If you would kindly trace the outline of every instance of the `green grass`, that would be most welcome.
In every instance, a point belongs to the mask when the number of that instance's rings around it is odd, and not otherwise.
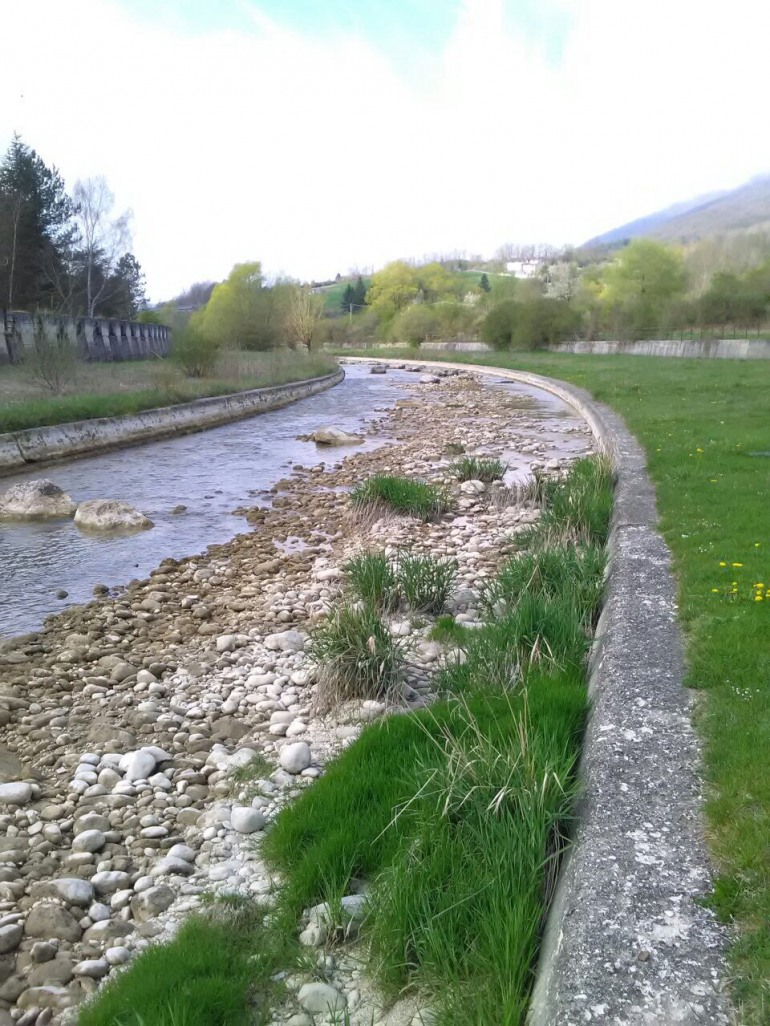
[[[458,623],[452,615],[444,615],[438,617],[429,634],[430,639],[448,645],[465,648],[470,637],[475,629],[466,627],[463,623]]]
[[[399,554],[397,562],[396,579],[399,592],[411,612],[431,614],[438,614],[442,612],[449,597],[457,572],[457,561],[446,559],[438,559],[428,554],[423,555],[404,552]]]
[[[576,383],[617,410],[644,447],[657,494],[661,529],[672,551],[679,584],[679,613],[687,640],[688,685],[703,692],[696,723],[704,743],[707,792],[707,836],[718,867],[714,902],[721,915],[735,923],[737,938],[731,952],[734,999],[746,1023],[767,1023],[770,1012],[770,778],[766,766],[770,745],[770,600],[755,601],[758,582],[770,586],[770,457],[749,454],[770,451],[770,365],[767,361],[695,360],[630,356],[579,356],[544,354],[486,354],[480,358],[448,353],[446,359],[521,369]]]
[[[383,552],[370,552],[351,557],[342,566],[349,587],[356,598],[383,612],[393,611],[399,605],[399,596],[395,573],[388,559]]]
[[[476,480],[488,483],[502,479],[508,466],[497,458],[464,457],[455,462],[450,468],[450,472],[461,482],[472,480]]]
[[[411,515],[425,521],[436,521],[453,507],[449,493],[442,487],[398,476],[382,475],[374,475],[355,487],[351,492],[351,500],[354,506],[361,507],[382,505],[396,512]]]
[[[82,364],[68,394],[58,396],[44,395],[30,384],[22,369],[11,367],[0,368],[0,434],[42,426],[136,413],[208,396],[221,395],[252,388],[279,384],[327,373],[334,369],[336,361],[325,354],[306,354],[284,351],[272,353],[226,353],[211,378],[187,379],[171,360],[135,361],[104,364]]]
[[[266,1011],[266,1000],[279,992],[271,977],[281,963],[281,949],[261,924],[262,914],[247,905],[239,908],[219,909],[219,914],[190,916],[170,943],[151,947],[136,958],[127,971],[114,976],[94,1001],[88,1003],[79,1011],[78,1026],[254,1026],[269,1021]]]
[[[401,644],[394,638],[371,605],[363,604],[362,608],[343,605],[312,631],[308,652],[319,669],[315,699],[318,710],[326,710],[344,701],[357,698],[365,699],[390,700],[398,696],[404,677],[404,662]]]

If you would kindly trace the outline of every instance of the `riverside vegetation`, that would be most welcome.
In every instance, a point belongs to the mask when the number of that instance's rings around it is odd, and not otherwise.
[[[736,931],[731,952],[733,998],[742,1022],[766,1024],[770,1002],[770,881],[767,871],[767,838],[770,819],[770,779],[764,765],[770,731],[770,690],[767,685],[770,650],[768,582],[770,575],[767,497],[770,492],[770,462],[767,439],[767,396],[770,391],[770,368],[765,361],[701,360],[500,353],[486,356],[444,355],[443,359],[526,370],[575,383],[618,411],[646,450],[649,471],[656,487],[662,532],[673,553],[679,588],[679,611],[687,646],[687,685],[699,691],[694,720],[703,741],[708,841],[718,869],[710,902],[717,914]],[[443,356],[431,353],[429,359],[440,361]]]
[[[272,507],[244,510],[256,530],[194,558],[164,562],[148,580],[50,619],[41,632],[1,645],[0,730],[4,809],[3,945],[0,1023],[13,1003],[31,1021],[77,1017],[84,1026],[112,1026],[349,1021],[356,1026],[430,1021],[429,1009],[456,1016],[459,999],[482,1021],[517,1021],[529,985],[532,956],[569,799],[586,698],[581,676],[593,615],[582,605],[551,603],[543,585],[555,572],[544,561],[518,600],[504,583],[510,561],[574,543],[576,531],[533,527],[548,517],[537,494],[558,508],[557,478],[592,447],[586,426],[570,416],[544,424],[525,403],[461,374],[433,378],[369,427],[395,440],[375,451],[354,452],[332,469],[295,467],[290,478],[277,484]],[[312,653],[342,607],[366,615],[346,625],[340,652],[388,645],[393,685],[388,697],[345,697],[323,713],[317,707],[323,675]],[[446,513],[428,519],[352,502],[348,491],[378,475],[420,482],[450,499]],[[504,482],[458,481],[452,463],[460,447],[478,458],[502,458],[514,450],[541,467],[537,485],[521,493]],[[346,689],[379,682],[367,661],[340,662]],[[546,631],[533,636],[519,610],[533,601],[550,610]],[[94,1001],[73,1009],[127,961],[135,967],[110,979]],[[580,608],[582,643],[562,621]],[[479,967],[494,947],[497,979]],[[463,868],[438,890],[448,860]],[[445,414],[426,423],[425,409],[439,402]],[[517,863],[500,855],[513,843],[522,846]],[[485,664],[499,668],[490,688],[482,679]],[[566,483],[577,488],[583,465],[578,463]],[[415,874],[415,844],[427,854]],[[458,943],[472,931],[479,948]],[[484,915],[474,933],[473,909]]]
[[[336,367],[336,361],[328,355],[285,350],[263,352],[223,352],[206,376],[190,378],[173,358],[103,364],[72,362],[72,375],[59,395],[41,395],[40,383],[28,367],[0,367],[0,433],[74,421],[131,414],[209,396],[223,395],[241,390],[275,385],[329,373]]]

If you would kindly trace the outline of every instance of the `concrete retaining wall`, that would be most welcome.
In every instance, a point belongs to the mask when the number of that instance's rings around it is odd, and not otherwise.
[[[616,1026],[698,1026],[730,1022],[724,954],[728,935],[699,901],[710,891],[711,870],[703,834],[699,744],[691,723],[692,693],[683,688],[684,658],[670,554],[657,529],[656,499],[642,448],[617,414],[575,387],[533,374],[442,361],[442,366],[509,378],[549,391],[566,401],[587,420],[601,449],[610,455],[617,475],[606,596],[591,657],[589,686],[592,702],[580,770],[582,797],[577,809],[573,841],[563,865],[548,918],[528,1026],[578,1026],[587,1022]]]
[[[188,403],[112,418],[103,418],[32,429],[0,435],[0,477],[24,466],[39,464],[161,437],[197,431],[220,424],[275,409],[333,387],[344,379],[344,371],[340,369],[329,375],[267,388],[255,389],[223,396],[198,399]]]
[[[49,340],[70,345],[81,359],[88,361],[105,361],[139,359],[168,355],[171,341],[171,329],[162,324],[148,324],[110,318],[64,317],[16,311],[7,313],[0,322],[0,365],[21,362],[25,354],[34,348],[36,332],[42,331]]]
[[[557,344],[547,347],[552,352],[600,355],[613,355],[618,354],[689,358],[726,359],[770,359],[770,340],[754,339],[750,340],[717,340],[705,341],[654,340],[627,342],[614,341],[594,342],[581,341]]]

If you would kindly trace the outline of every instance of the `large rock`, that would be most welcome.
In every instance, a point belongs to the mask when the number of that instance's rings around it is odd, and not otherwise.
[[[298,995],[298,1000],[301,1007],[312,1014],[322,1013],[321,1014],[340,1011],[347,1006],[346,998],[340,991],[328,984],[321,982],[312,982],[303,985],[300,989]]]
[[[17,781],[23,774],[22,769],[22,764],[18,757],[3,745],[0,745],[0,783]]]
[[[153,526],[152,521],[139,511],[127,503],[119,500],[105,499],[96,499],[83,502],[77,508],[74,519],[76,524],[83,529],[105,531],[147,529]]]
[[[150,921],[163,912],[167,910],[174,901],[175,893],[171,888],[165,885],[158,885],[149,888],[133,897],[130,904],[132,913],[135,919],[141,923]]]
[[[76,877],[68,877],[34,883],[31,888],[30,895],[32,900],[36,901],[47,898],[60,898],[70,905],[80,906],[86,908],[92,903],[94,896],[94,887],[89,881]]]
[[[48,940],[57,939],[75,942],[81,939],[82,930],[77,920],[64,908],[55,904],[41,904],[32,908],[27,917],[25,924],[25,934],[30,937]]]
[[[335,427],[327,427],[316,430],[311,436],[311,440],[319,444],[333,446],[351,445],[360,444],[364,441],[363,437]]]
[[[28,519],[70,517],[76,512],[77,504],[61,488],[49,480],[39,479],[13,485],[0,496],[0,518],[11,519]]]
[[[8,782],[0,784],[0,804],[17,805],[23,805],[30,801],[33,793],[33,789],[31,784],[23,782]]]

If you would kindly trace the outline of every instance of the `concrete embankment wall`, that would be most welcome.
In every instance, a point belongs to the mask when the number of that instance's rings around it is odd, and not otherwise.
[[[103,418],[31,429],[0,435],[0,476],[11,473],[20,468],[153,439],[192,432],[272,410],[331,388],[344,379],[344,370],[339,370],[321,377],[221,396],[204,398],[187,403],[111,418]]]
[[[681,340],[653,340],[628,342],[614,341],[582,341],[557,344],[547,347],[550,352],[598,355],[637,355],[688,358],[725,359],[770,359],[770,340],[757,339],[739,340],[711,340],[707,341]]]
[[[592,704],[580,769],[581,797],[576,813],[572,845],[563,864],[548,918],[528,1024],[532,1026],[575,1026],[587,1022],[630,1026],[726,1024],[731,1021],[726,986],[726,931],[701,901],[711,889],[711,868],[703,834],[700,746],[691,723],[692,695],[683,685],[684,656],[669,549],[658,532],[655,490],[648,475],[644,451],[617,414],[577,387],[532,374],[473,365],[442,362],[442,366],[519,381],[558,395],[586,419],[601,449],[612,458],[616,480],[605,600],[590,660],[589,688]]]
[[[580,341],[556,344],[545,347],[546,352],[599,355],[635,355],[688,358],[725,359],[770,359],[770,340],[752,339],[748,340],[715,340],[705,341],[683,340],[654,340],[630,342],[612,341]],[[474,352],[485,353],[494,351],[491,347],[480,341],[461,340],[445,342],[424,342],[418,352],[444,351],[451,352]],[[397,348],[409,348],[405,345]]]

